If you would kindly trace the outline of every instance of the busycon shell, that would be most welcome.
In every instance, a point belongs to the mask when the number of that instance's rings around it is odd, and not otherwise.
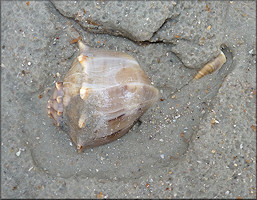
[[[67,123],[69,126],[71,139],[76,146],[79,153],[84,149],[90,148],[108,143],[117,139],[127,133],[134,124],[157,100],[159,96],[158,90],[152,86],[149,79],[136,60],[128,54],[114,51],[91,48],[79,41],[79,55],[74,61],[71,68],[65,76],[63,82],[57,82],[53,94],[48,102],[47,107],[48,114],[56,123],[58,127],[62,124],[63,117],[67,118]]]
[[[199,79],[208,74],[210,74],[217,70],[219,70],[226,61],[226,57],[222,51],[221,52],[216,58],[209,62],[205,65],[204,66],[195,76],[194,79],[195,80]]]

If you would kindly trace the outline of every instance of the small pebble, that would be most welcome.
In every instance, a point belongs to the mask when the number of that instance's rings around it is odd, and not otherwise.
[[[207,30],[210,30],[211,29],[211,25],[210,24],[207,28]]]

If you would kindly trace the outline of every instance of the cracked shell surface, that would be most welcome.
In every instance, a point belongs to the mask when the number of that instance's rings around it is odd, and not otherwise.
[[[149,79],[145,73],[140,67],[137,61],[129,55],[121,52],[103,50],[90,48],[79,41],[80,54],[74,61],[71,68],[64,78],[63,83],[57,82],[53,94],[48,102],[47,108],[49,116],[55,120],[57,126],[61,125],[63,118],[70,128],[70,137],[77,147],[78,153],[85,149],[90,148],[108,143],[119,138],[128,132],[134,124],[157,100],[159,96],[158,90],[152,86]]]

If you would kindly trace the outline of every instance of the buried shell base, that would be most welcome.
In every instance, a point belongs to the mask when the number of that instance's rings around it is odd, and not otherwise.
[[[159,96],[159,91],[150,84],[150,80],[134,58],[127,54],[120,52],[97,49],[90,48],[79,41],[80,54],[74,61],[71,68],[64,78],[63,83],[57,83],[52,96],[48,102],[47,108],[49,116],[53,118],[58,126],[62,120],[62,114],[66,119],[70,129],[70,136],[77,148],[78,152],[82,152],[82,150],[105,144],[115,140],[127,133],[134,124],[157,100]]]

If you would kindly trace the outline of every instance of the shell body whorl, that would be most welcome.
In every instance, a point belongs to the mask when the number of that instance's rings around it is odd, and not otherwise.
[[[223,52],[221,50],[221,53],[213,60],[209,62],[205,65],[204,66],[195,76],[194,79],[195,80],[199,79],[208,74],[210,74],[217,70],[219,70],[226,61],[226,58]]]
[[[138,118],[157,101],[159,94],[158,90],[152,86],[149,79],[145,73],[140,67],[137,61],[129,55],[121,52],[103,50],[90,48],[79,41],[80,54],[74,61],[70,70],[65,76],[62,84],[57,85],[52,96],[48,102],[48,112],[58,125],[63,114],[67,118],[67,122],[70,128],[70,136],[72,140],[76,145],[79,153],[84,149],[108,143],[126,134]],[[58,106],[55,105],[58,97]],[[58,110],[60,108],[62,112]]]

